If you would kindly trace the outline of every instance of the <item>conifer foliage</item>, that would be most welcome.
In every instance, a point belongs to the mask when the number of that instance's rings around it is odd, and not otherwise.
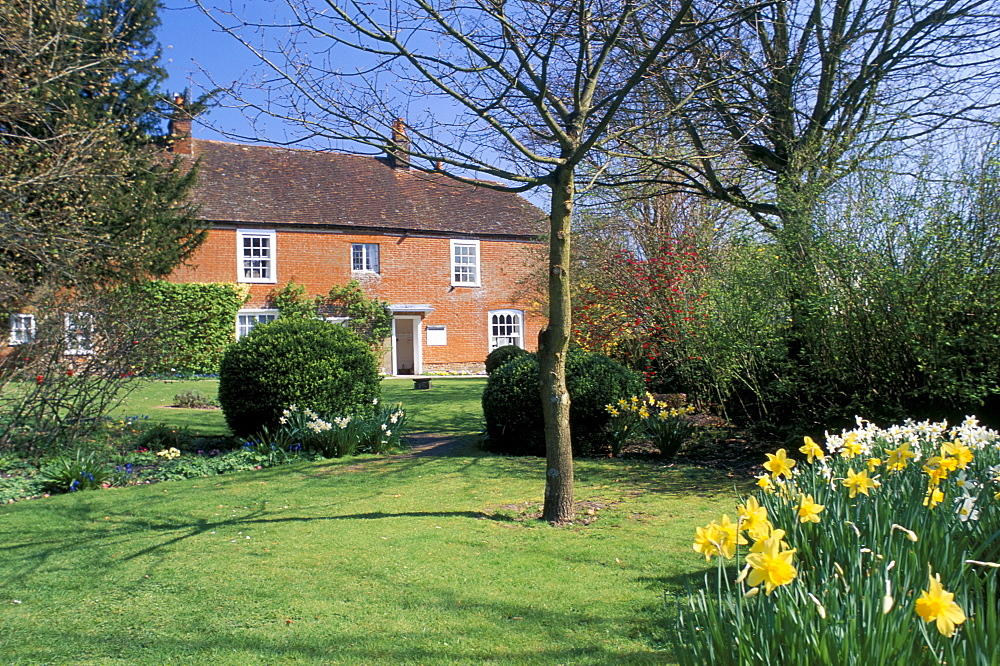
[[[170,106],[159,88],[166,74],[157,64],[159,53],[154,34],[159,6],[157,0],[6,0],[0,4],[0,234],[5,239],[0,252],[0,309],[9,311],[32,303],[40,288],[106,284],[140,277],[164,275],[191,253],[203,237],[185,197],[196,174],[163,154],[159,129]]]

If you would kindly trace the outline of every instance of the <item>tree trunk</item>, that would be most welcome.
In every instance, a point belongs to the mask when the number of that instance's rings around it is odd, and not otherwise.
[[[781,212],[782,228],[777,234],[777,241],[782,250],[786,264],[783,277],[789,306],[790,324],[790,333],[787,339],[789,359],[796,363],[806,363],[818,328],[815,319],[816,301],[821,292],[814,254],[815,235],[813,215],[816,204],[811,189],[801,186],[797,173],[794,178],[786,174],[776,184],[778,205]]]
[[[556,169],[550,209],[549,288],[549,324],[539,335],[540,392],[544,418],[546,449],[546,481],[543,519],[549,522],[562,523],[574,520],[574,479],[569,417],[570,403],[565,374],[571,322],[569,265],[570,257],[570,229],[575,190],[574,167],[562,165]]]

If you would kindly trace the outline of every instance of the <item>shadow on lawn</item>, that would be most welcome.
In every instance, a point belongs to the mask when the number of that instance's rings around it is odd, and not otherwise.
[[[79,656],[105,657],[108,645],[130,645],[135,663],[152,663],[165,655],[185,655],[191,662],[232,664],[242,657],[252,663],[344,664],[514,664],[523,665],[580,664],[603,666],[666,664],[669,656],[659,650],[608,644],[607,633],[621,631],[616,621],[601,614],[600,606],[585,610],[556,611],[525,602],[483,601],[473,589],[457,589],[422,580],[420,593],[400,594],[397,612],[415,619],[409,631],[375,631],[350,617],[350,605],[342,613],[306,614],[286,616],[272,613],[254,615],[253,608],[237,610],[232,616],[221,612],[186,633],[166,635],[144,630],[137,645],[135,636],[100,624],[74,636],[72,641]],[[28,663],[48,663],[58,658],[37,643],[20,655]],[[442,625],[433,621],[458,610],[462,616]],[[52,644],[64,642],[62,635],[58,641],[53,634]]]

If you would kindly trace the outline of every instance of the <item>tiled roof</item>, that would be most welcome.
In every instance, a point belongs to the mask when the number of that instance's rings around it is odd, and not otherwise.
[[[288,224],[455,234],[537,237],[546,228],[544,213],[518,195],[460,183],[440,174],[428,174],[413,170],[392,168],[385,159],[352,155],[201,140],[193,140],[194,155],[201,158],[200,178],[193,197],[200,206],[200,217],[215,223],[228,222],[277,226]]]

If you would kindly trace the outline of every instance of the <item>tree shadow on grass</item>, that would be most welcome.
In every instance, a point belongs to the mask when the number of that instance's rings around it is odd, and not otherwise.
[[[184,655],[191,663],[210,663],[213,658],[230,665],[242,658],[248,663],[349,664],[516,664],[520,665],[579,664],[617,666],[621,664],[664,664],[666,655],[656,649],[637,646],[621,647],[605,637],[622,629],[618,622],[603,615],[599,607],[583,610],[555,611],[529,603],[488,600],[427,581],[419,581],[420,590],[410,590],[393,602],[395,614],[419,617],[409,632],[373,632],[353,622],[350,615],[325,613],[286,620],[280,615],[221,617],[185,634],[160,635],[154,630],[143,630],[141,645],[134,645],[130,652],[136,663],[152,663],[166,655]],[[84,657],[97,661],[108,656],[109,646],[127,646],[135,640],[127,626],[104,623],[65,640],[64,632],[49,628],[49,637],[26,647],[21,656],[29,663],[59,662],[67,657],[47,645],[73,644],[76,658]],[[460,625],[454,615],[457,608],[470,622]],[[442,625],[433,623],[436,617],[453,617]]]
[[[267,508],[261,507],[239,516],[231,516],[218,519],[138,516],[123,512],[96,511],[83,503],[58,506],[55,511],[64,523],[108,525],[96,536],[93,530],[68,537],[40,540],[36,538],[26,539],[24,534],[0,534],[0,553],[9,558],[11,553],[29,548],[37,551],[21,558],[26,566],[17,574],[9,573],[5,582],[12,584],[43,568],[55,556],[64,557],[77,551],[82,559],[94,551],[95,540],[100,540],[103,548],[132,544],[137,533],[159,533],[173,536],[120,557],[116,561],[122,563],[168,551],[174,545],[189,539],[225,530],[243,530],[292,523],[305,524],[352,520],[381,520],[399,518],[463,518],[508,523],[514,520],[511,516],[475,511],[429,511],[373,512],[323,516],[273,516]],[[59,534],[66,534],[65,529],[59,529]]]

